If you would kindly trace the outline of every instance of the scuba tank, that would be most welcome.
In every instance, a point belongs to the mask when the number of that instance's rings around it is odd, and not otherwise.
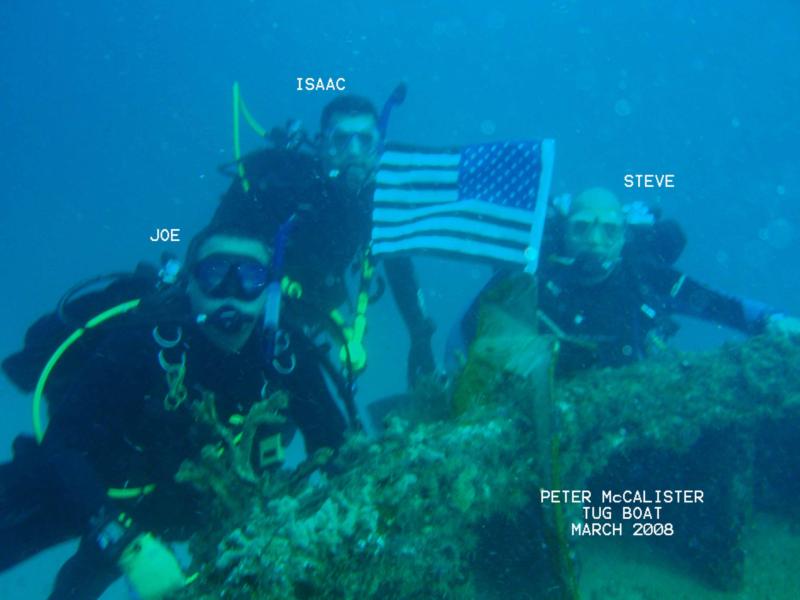
[[[316,143],[307,133],[304,128],[301,120],[289,118],[283,128],[276,125],[269,133],[267,138],[274,148],[295,151],[299,151],[306,147],[316,151]]]
[[[672,219],[658,219],[649,226],[630,226],[631,233],[630,238],[623,248],[623,258],[663,266],[671,266],[678,260],[686,246],[687,238],[679,223]]]
[[[5,358],[2,363],[3,370],[12,382],[24,392],[33,392],[33,408],[34,432],[39,442],[45,433],[41,418],[45,387],[47,387],[47,401],[50,406],[64,398],[76,375],[95,350],[99,335],[108,330],[99,326],[112,319],[116,327],[155,321],[181,323],[187,320],[189,312],[188,301],[179,286],[174,286],[180,266],[175,259],[165,255],[161,271],[146,263],[140,263],[133,273],[115,273],[91,278],[72,287],[62,297],[54,311],[39,318],[26,332],[23,349]],[[93,287],[109,281],[103,288],[88,291]]]
[[[87,279],[70,288],[60,299],[55,310],[37,319],[26,331],[23,349],[4,358],[2,362],[2,369],[14,385],[24,392],[32,392],[45,365],[59,345],[74,331],[102,312],[110,308],[135,299],[144,299],[145,305],[156,306],[149,299],[156,295],[166,294],[168,287],[174,282],[178,267],[177,260],[165,256],[163,266],[160,270],[153,265],[143,262],[138,264],[133,272],[116,272]],[[79,367],[94,346],[85,339],[79,339],[73,345],[73,350],[61,360],[68,372]],[[59,387],[55,377],[50,386]]]

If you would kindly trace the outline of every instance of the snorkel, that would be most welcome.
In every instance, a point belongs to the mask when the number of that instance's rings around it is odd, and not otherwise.
[[[394,89],[385,102],[380,113],[378,121],[378,128],[380,135],[380,148],[379,152],[383,152],[383,147],[385,143],[388,127],[389,120],[392,112],[395,107],[401,105],[405,100],[407,93],[407,87],[405,83],[401,82]]]
[[[268,362],[272,362],[275,358],[279,328],[282,294],[281,282],[283,277],[283,271],[285,251],[296,214],[292,214],[279,228],[275,238],[273,259],[272,263],[273,277],[267,288],[263,322],[264,348],[265,356]]]

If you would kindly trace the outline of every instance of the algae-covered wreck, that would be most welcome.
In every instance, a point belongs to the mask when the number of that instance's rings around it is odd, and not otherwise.
[[[569,535],[569,524],[585,518],[579,504],[540,504],[540,489],[624,488],[629,471],[639,469],[637,484],[660,486],[683,483],[705,489],[707,513],[688,512],[670,518],[676,528],[686,524],[697,535],[697,522],[708,526],[708,545],[693,546],[689,535],[675,535],[663,543],[702,562],[702,572],[720,587],[736,588],[743,558],[736,542],[752,505],[756,435],[774,421],[800,417],[800,343],[788,339],[762,337],[704,354],[675,354],[621,369],[593,371],[543,390],[548,381],[546,360],[537,370],[524,360],[508,361],[502,345],[512,344],[519,359],[518,340],[498,340],[471,354],[471,390],[461,386],[460,394],[473,394],[453,418],[413,423],[394,416],[380,440],[354,435],[322,476],[307,476],[328,458],[316,455],[296,473],[253,478],[237,464],[247,453],[209,452],[200,463],[186,464],[180,476],[210,490],[215,498],[217,519],[191,541],[199,577],[180,594],[187,598],[576,598],[578,591],[573,549],[581,541]],[[679,471],[657,477],[646,466],[670,464]],[[263,421],[265,410],[248,418]],[[205,419],[213,419],[213,411],[204,408]],[[541,356],[541,345],[530,350]]]

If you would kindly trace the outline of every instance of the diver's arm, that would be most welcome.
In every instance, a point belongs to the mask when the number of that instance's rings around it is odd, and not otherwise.
[[[63,401],[71,403],[70,411],[60,410],[52,418],[42,443],[42,447],[47,458],[47,463],[64,496],[65,506],[75,513],[78,518],[87,523],[91,517],[101,512],[108,503],[105,486],[89,459],[90,446],[97,432],[92,429],[95,424],[98,430],[105,428],[95,421],[97,403],[76,394],[71,394]]]
[[[106,487],[92,462],[93,458],[120,448],[120,441],[125,439],[126,427],[134,420],[152,379],[145,366],[145,358],[155,363],[155,357],[143,357],[142,339],[111,335],[97,350],[81,371],[75,374],[75,380],[67,392],[52,408],[50,421],[42,442],[42,447],[53,474],[59,483],[68,507],[80,518],[87,521],[104,509],[109,512],[115,511],[106,493]]]
[[[53,477],[58,481],[65,509],[77,523],[85,523],[78,559],[85,557],[99,566],[121,572],[141,598],[159,599],[185,585],[185,575],[170,549],[126,514],[126,505],[110,498],[104,481],[93,460],[113,460],[115,452],[142,452],[127,435],[131,424],[139,422],[143,415],[145,398],[153,392],[153,386],[163,375],[156,359],[149,331],[136,334],[124,329],[117,335],[111,334],[88,362],[66,395],[55,408],[42,443],[42,448]],[[57,581],[72,592],[74,572],[63,568]]]
[[[322,448],[338,449],[343,442],[347,424],[324,379],[317,359],[304,343],[295,344],[297,353],[295,369],[278,383],[289,393],[288,413],[303,433],[307,451],[309,455]]]
[[[676,313],[720,324],[751,335],[763,333],[767,328],[771,318],[780,312],[764,303],[719,292],[673,269],[663,269],[656,275],[651,277],[670,310]]]
[[[407,257],[396,257],[384,259],[384,266],[388,282],[399,310],[409,333],[411,345],[408,362],[408,383],[412,385],[418,376],[433,373],[436,367],[431,345],[431,340],[435,327],[433,321],[425,315],[419,294],[419,288],[411,259]]]

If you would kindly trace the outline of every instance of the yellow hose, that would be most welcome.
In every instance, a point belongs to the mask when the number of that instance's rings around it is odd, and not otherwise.
[[[41,416],[45,385],[53,369],[63,355],[86,331],[95,327],[112,318],[125,313],[139,306],[141,299],[136,299],[119,304],[106,310],[87,321],[85,325],[74,331],[68,338],[63,341],[51,356],[42,371],[36,385],[33,398],[33,428],[37,443],[41,443],[45,432]],[[138,488],[110,488],[107,493],[112,499],[127,499],[134,498],[151,493],[156,488],[152,483]]]
[[[266,131],[255,119],[242,99],[240,91],[240,86],[237,80],[233,85],[233,134],[234,156],[237,166],[237,171],[241,181],[244,191],[248,192],[250,188],[250,184],[246,177],[244,166],[241,161],[240,120],[242,116],[258,136],[264,138],[266,135]]]

